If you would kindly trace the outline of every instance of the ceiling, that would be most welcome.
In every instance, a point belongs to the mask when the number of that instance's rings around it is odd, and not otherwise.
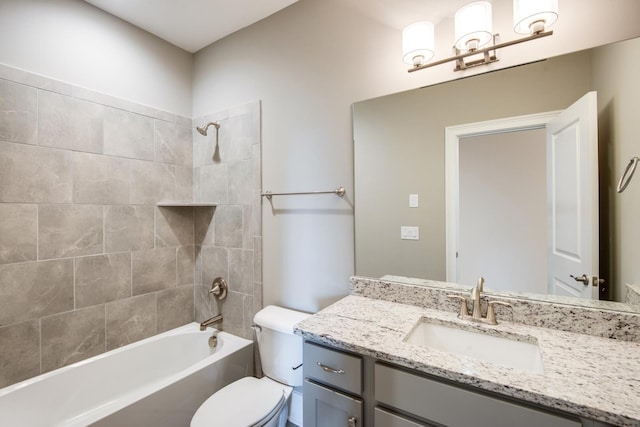
[[[189,52],[193,53],[226,36],[273,14],[299,0],[105,0],[83,0],[97,7],[161,38]],[[400,29],[413,22],[420,20],[427,20],[436,24],[444,18],[453,16],[456,10],[471,0],[337,0],[368,17],[390,27]]]
[[[193,53],[226,36],[252,24],[294,3],[299,0],[144,0],[84,0],[91,4],[187,51]]]

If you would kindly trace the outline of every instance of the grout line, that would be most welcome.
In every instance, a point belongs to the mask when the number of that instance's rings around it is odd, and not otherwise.
[[[130,289],[129,298],[133,297],[133,250],[129,251],[130,259]]]
[[[40,260],[39,245],[39,211],[40,205],[36,204],[36,255],[36,262]]]
[[[40,101],[40,90],[38,87],[36,90],[36,128],[35,130],[36,146],[40,146],[40,140],[39,142],[40,137],[39,130],[39,123]]]
[[[105,352],[108,351],[107,336],[107,303],[105,303],[103,304],[104,310],[104,350]]]
[[[157,238],[157,217],[159,210],[158,206],[154,206],[153,209],[154,214],[153,237],[153,249],[157,248],[156,244]]]
[[[106,248],[106,214],[107,206],[103,204],[102,209],[102,229],[103,233],[102,244],[102,253],[105,254],[107,253]]]
[[[73,275],[72,273],[73,281],[73,307],[75,311],[77,308],[76,287],[76,259],[75,256],[72,260]]]
[[[43,355],[42,346],[42,318],[38,318],[38,329],[39,349],[39,361],[40,365],[39,368],[39,372],[42,373],[42,353]]]
[[[158,292],[154,292],[153,294],[154,296],[155,304],[155,328],[154,335],[158,333]]]

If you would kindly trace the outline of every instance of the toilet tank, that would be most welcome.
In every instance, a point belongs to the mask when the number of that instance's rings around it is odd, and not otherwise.
[[[303,384],[302,369],[303,338],[293,334],[293,329],[296,324],[310,316],[309,314],[275,306],[266,306],[254,316],[254,323],[260,327],[257,331],[257,338],[263,373],[270,378],[287,385],[294,386],[299,386]]]

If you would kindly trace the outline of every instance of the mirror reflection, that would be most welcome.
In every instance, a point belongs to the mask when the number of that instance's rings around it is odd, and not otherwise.
[[[447,216],[446,201],[452,191],[446,189],[447,174],[445,166],[445,129],[514,117],[561,112],[590,91],[597,92],[598,145],[596,162],[600,170],[596,191],[595,217],[601,219],[596,227],[594,268],[586,275],[600,277],[607,282],[586,292],[597,298],[625,301],[624,283],[638,283],[637,270],[631,256],[621,249],[629,245],[622,230],[636,230],[636,215],[614,191],[617,177],[634,153],[638,130],[633,121],[624,120],[638,108],[639,85],[630,70],[637,69],[640,40],[634,39],[521,66],[356,103],[353,108],[355,156],[356,275],[378,277],[388,275],[456,282],[471,286],[479,274],[487,277],[487,288],[542,294],[549,291],[547,256],[534,251],[547,251],[548,239],[540,224],[546,229],[548,204],[539,202],[546,197],[546,189],[513,186],[496,172],[498,165],[507,165],[511,174],[521,174],[534,182],[546,179],[540,148],[534,152],[514,142],[492,155],[486,144],[497,144],[497,138],[480,136],[468,142],[470,149],[460,150],[460,161],[473,164],[477,174],[491,175],[482,190],[477,175],[461,174],[468,198],[460,198],[459,240],[447,257]],[[517,219],[510,225],[503,215],[484,209],[498,203],[529,214],[535,211],[545,219]],[[455,265],[457,277],[452,281],[451,260],[462,253],[459,243],[471,240],[476,254]],[[573,220],[557,223],[558,233],[571,236]],[[482,257],[499,247],[503,254],[492,261]],[[519,251],[521,241],[532,247],[526,252]],[[554,294],[577,295],[563,290]],[[536,126],[539,132],[545,133],[544,126]],[[490,179],[504,181],[499,186]],[[521,265],[524,270],[513,269],[514,265]]]

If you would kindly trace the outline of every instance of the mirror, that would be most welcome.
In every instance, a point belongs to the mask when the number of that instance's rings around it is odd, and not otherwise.
[[[621,153],[636,156],[637,127],[632,120],[623,120],[626,109],[630,118],[640,103],[638,83],[630,70],[637,69],[640,49],[640,39],[633,39],[520,66],[355,103],[353,109],[355,190],[356,275],[372,277],[396,276],[446,281],[445,211],[445,128],[466,124],[566,109],[589,91],[598,91],[599,163],[600,172],[599,205],[600,224],[599,271],[609,284],[603,299],[624,301],[624,284],[637,282],[634,272],[635,266],[621,263],[622,248],[632,246],[619,243],[626,238],[621,231],[635,224],[638,212],[620,214],[620,209],[633,209],[632,205],[620,206],[620,197],[614,193],[618,176],[628,161]],[[402,226],[417,227],[407,230],[409,239],[401,239]],[[410,195],[417,195],[417,207],[410,207]],[[628,310],[627,304],[618,304],[619,310]],[[581,304],[581,300],[567,299],[566,302]],[[411,239],[417,230],[418,240]],[[475,283],[462,283],[470,288]],[[493,288],[489,280],[485,286]],[[527,159],[515,159],[524,163]]]

